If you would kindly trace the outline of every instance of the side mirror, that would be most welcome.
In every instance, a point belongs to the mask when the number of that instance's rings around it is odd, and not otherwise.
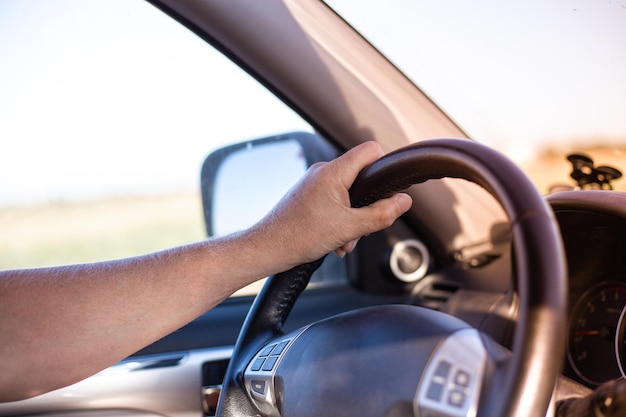
[[[208,237],[223,235],[247,228],[262,218],[299,179],[312,164],[321,161],[329,161],[337,156],[337,151],[318,135],[304,132],[294,132],[247,141],[221,148],[211,153],[204,162],[201,173],[201,189],[205,223]]]

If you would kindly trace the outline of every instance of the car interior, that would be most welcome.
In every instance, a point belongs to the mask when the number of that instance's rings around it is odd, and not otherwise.
[[[32,0],[0,6],[0,92],[0,137],[5,137],[0,156],[0,270],[87,262],[131,256],[235,232],[256,223],[314,163],[330,161],[362,142],[375,140],[387,154],[361,172],[350,189],[352,207],[362,207],[403,190],[415,201],[411,209],[387,229],[361,238],[355,251],[342,259],[332,254],[247,286],[184,327],[77,384],[21,401],[0,403],[0,415],[57,417],[320,416],[434,417],[623,416],[626,412],[626,259],[622,258],[626,227],[626,117],[626,83],[619,65],[625,64],[626,6],[625,2],[506,5],[493,2],[434,4],[401,1],[277,0],[262,2],[194,0],[64,0]],[[574,131],[587,121],[598,129]],[[607,59],[585,57],[587,49]]]

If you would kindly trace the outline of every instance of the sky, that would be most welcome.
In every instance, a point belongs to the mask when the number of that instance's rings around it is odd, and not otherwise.
[[[97,197],[103,193],[127,193],[198,187],[201,164],[208,153],[223,144],[294,130],[311,130],[305,122],[233,64],[187,30],[144,1],[116,0],[0,0],[0,206],[49,200]]]
[[[98,196],[101,192],[150,191],[196,187],[203,157],[221,144],[293,130],[311,130],[307,124],[201,40],[143,1],[117,0],[0,0],[0,206],[45,200]],[[484,0],[449,0],[424,7],[425,2],[408,0],[371,1],[329,0],[330,4],[353,18],[352,22],[395,60],[403,71],[421,80],[420,86],[476,139],[523,154],[529,143],[540,143],[548,139],[565,141],[593,135],[626,138],[626,46],[626,0],[565,0],[488,3]],[[470,62],[476,58],[489,64],[490,72],[473,67]],[[390,17],[399,11],[408,20],[401,24]],[[537,4],[547,4],[539,14]],[[173,146],[153,146],[173,141]],[[535,59],[523,59],[529,52]],[[512,18],[510,27],[503,18]]]
[[[353,24],[387,55],[475,139],[503,148],[529,148],[528,143],[536,144],[549,140],[562,143],[597,137],[626,141],[626,0],[533,0],[517,1],[467,0],[423,1],[389,0],[383,3],[376,0],[328,0],[340,13],[353,16]],[[398,16],[405,17],[406,22],[398,22]]]

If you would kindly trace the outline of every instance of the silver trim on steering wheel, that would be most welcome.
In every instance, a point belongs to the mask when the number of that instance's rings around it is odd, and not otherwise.
[[[414,405],[415,416],[426,417],[476,417],[482,381],[487,362],[487,353],[477,329],[463,329],[452,334],[443,341],[432,355],[417,390]]]

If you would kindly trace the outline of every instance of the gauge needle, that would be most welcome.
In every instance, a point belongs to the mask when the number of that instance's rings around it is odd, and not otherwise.
[[[606,326],[602,326],[599,330],[583,330],[573,333],[577,336],[598,336],[604,339],[611,340],[615,337],[615,329]]]
[[[588,330],[586,331],[578,331],[574,333],[577,336],[596,335],[599,335],[601,331],[597,330]]]

